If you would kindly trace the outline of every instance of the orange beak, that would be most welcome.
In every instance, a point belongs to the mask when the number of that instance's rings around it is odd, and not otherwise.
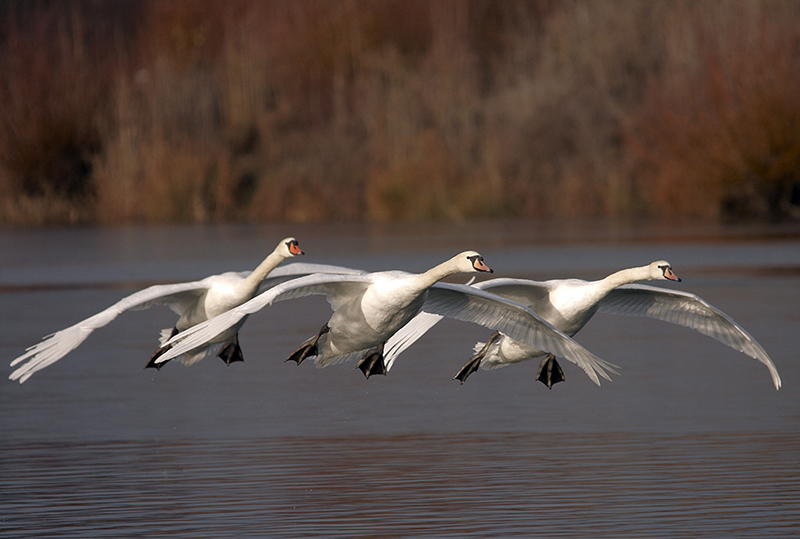
[[[493,270],[486,265],[483,261],[482,259],[475,259],[473,262],[473,267],[477,270],[483,272],[493,273]]]
[[[297,242],[290,242],[289,245],[289,250],[291,254],[295,256],[299,255],[303,255],[304,253],[299,247],[299,246]]]
[[[669,280],[677,282],[681,282],[681,279],[675,275],[671,268],[667,267],[664,271],[664,277]]]

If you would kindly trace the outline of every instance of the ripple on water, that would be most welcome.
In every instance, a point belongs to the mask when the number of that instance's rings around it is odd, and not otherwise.
[[[577,435],[491,434],[442,435],[364,436],[225,441],[134,442],[17,445],[2,447],[2,482],[3,516],[0,537],[55,535],[62,537],[150,536],[218,537],[271,535],[284,537],[333,536],[438,536],[443,537],[537,535],[555,537],[591,536],[596,537],[701,535],[710,533],[742,537],[784,536],[800,528],[800,475],[796,467],[800,435],[733,434],[685,436],[619,434]]]

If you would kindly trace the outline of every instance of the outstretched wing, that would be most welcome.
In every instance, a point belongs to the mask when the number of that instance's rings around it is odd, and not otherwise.
[[[607,372],[616,373],[615,366],[599,358],[544,320],[531,310],[511,300],[468,286],[445,283],[438,283],[430,289],[423,311],[430,313],[475,323],[501,332],[514,339],[573,362],[583,369],[594,382],[599,385],[597,374],[609,380]]]
[[[57,361],[82,343],[94,330],[105,326],[126,310],[147,308],[154,304],[166,304],[174,307],[194,300],[207,289],[207,278],[199,281],[152,286],[127,296],[108,308],[74,325],[47,336],[39,343],[27,349],[25,353],[12,361],[10,365],[14,366],[23,362],[25,363],[12,372],[9,378],[23,383],[33,374]]]
[[[521,279],[505,278],[491,279],[473,284],[474,278],[466,285],[498,295],[524,306],[529,307],[548,297],[550,289],[547,283]],[[426,312],[422,312],[398,331],[387,343],[384,358],[387,371],[391,369],[398,356],[420,338],[441,320],[441,316]]]
[[[523,279],[505,278],[497,278],[475,283],[473,287],[498,295],[522,305],[536,309],[541,301],[547,301],[552,285],[546,282],[542,282]]]
[[[547,283],[523,279],[505,278],[498,278],[474,283],[468,282],[468,286],[494,294],[534,310],[540,301],[547,300],[551,288]],[[387,372],[401,353],[408,348],[441,320],[441,316],[426,312],[422,312],[394,335],[387,343],[385,358]]]
[[[157,363],[167,361],[197,347],[204,345],[220,333],[233,326],[245,317],[258,311],[274,302],[320,294],[325,295],[335,311],[339,302],[350,297],[363,290],[373,281],[369,274],[312,274],[279,284],[237,307],[179,333],[161,347],[170,349],[158,358]]]
[[[10,379],[24,382],[33,374],[59,360],[82,343],[93,331],[108,324],[124,311],[145,309],[154,304],[163,304],[168,306],[177,314],[182,314],[188,306],[206,291],[217,276],[212,276],[202,280],[184,283],[157,285],[144,289],[124,298],[107,309],[58,332],[45,337],[43,341],[27,349],[25,353],[11,362],[11,366],[26,362],[10,374]],[[276,268],[259,284],[259,291],[263,291],[276,285],[299,276],[317,273],[348,274],[362,274],[364,270],[357,270],[345,267],[322,264],[294,263]],[[234,273],[242,279],[252,272],[247,271]]]
[[[443,318],[441,315],[429,313],[422,311],[392,336],[385,345],[384,360],[386,371],[388,372],[399,355],[425,334]]]
[[[764,364],[769,370],[776,389],[781,387],[781,379],[774,364],[762,346],[745,330],[726,314],[694,294],[644,285],[630,284],[615,289],[600,302],[598,312],[646,317],[653,318],[694,329],[703,334],[713,338],[734,349],[744,353]]]
[[[298,277],[317,273],[332,274],[362,274],[367,273],[363,270],[355,269],[335,265],[308,263],[293,263],[280,266],[272,270],[265,279],[261,281],[256,294],[259,294],[279,284]]]

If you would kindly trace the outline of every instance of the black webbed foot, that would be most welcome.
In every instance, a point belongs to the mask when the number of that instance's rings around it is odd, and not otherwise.
[[[158,358],[169,350],[169,348],[158,348],[149,359],[146,365],[145,364],[145,369],[150,368],[154,368],[158,370],[168,362],[155,363]]]
[[[244,362],[243,354],[239,344],[238,335],[237,334],[225,344],[218,354],[219,357],[228,365],[236,361]]]
[[[484,357],[473,356],[458,372],[454,377],[454,380],[459,380],[462,385],[466,381],[467,377],[478,370],[481,361]]]
[[[467,362],[458,372],[453,379],[458,380],[463,384],[466,380],[468,376],[477,371],[480,365],[491,345],[499,339],[501,335],[500,331],[495,331],[490,337],[483,347],[474,355]]]
[[[386,375],[387,372],[385,366],[383,355],[385,342],[374,348],[369,350],[359,362],[356,368],[360,369],[367,379],[373,375]]]
[[[322,335],[331,330],[325,323],[316,336],[306,341],[289,356],[286,361],[295,361],[298,365],[308,358],[318,355],[318,349],[317,344]]]
[[[168,351],[170,347],[159,347],[151,356],[145,366],[145,369],[150,368],[154,368],[158,370],[167,363],[166,362],[156,363],[157,359]],[[170,339],[179,333],[178,329],[174,326],[170,335]]]
[[[563,372],[554,355],[550,354],[541,361],[537,374],[536,379],[546,385],[551,390],[553,385],[559,382],[563,382],[565,379]]]

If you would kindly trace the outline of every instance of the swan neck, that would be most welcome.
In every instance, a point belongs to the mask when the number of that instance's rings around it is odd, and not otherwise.
[[[649,266],[642,266],[644,267],[639,267],[624,269],[616,272],[603,279],[604,284],[607,284],[609,291],[622,285],[644,280],[649,280],[651,279]]]
[[[245,280],[248,289],[252,289],[254,293],[263,279],[282,262],[287,258],[275,251],[273,251],[261,262]]]
[[[419,275],[421,284],[426,288],[428,288],[442,279],[459,271],[453,260],[449,260],[438,265]]]

